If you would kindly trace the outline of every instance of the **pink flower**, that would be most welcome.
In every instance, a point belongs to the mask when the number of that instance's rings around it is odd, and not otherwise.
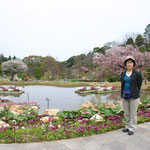
[[[106,87],[105,89],[104,87],[103,91],[107,91]]]
[[[115,88],[113,87],[110,89],[115,90]]]
[[[91,90],[96,90],[96,87],[92,86],[91,87],[90,86]]]
[[[85,67],[81,67],[80,69],[86,73],[87,72],[89,72],[89,69]]]
[[[80,91],[85,91],[86,89],[86,87],[82,88],[81,87]]]
[[[64,133],[69,134],[69,131],[67,130],[64,131],[66,132]]]

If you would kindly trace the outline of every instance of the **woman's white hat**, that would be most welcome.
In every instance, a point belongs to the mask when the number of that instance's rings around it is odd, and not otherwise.
[[[124,65],[126,66],[126,62],[129,60],[132,60],[133,64],[134,62],[134,67],[136,65],[135,60],[133,56],[129,55],[129,57],[128,55],[124,61]]]

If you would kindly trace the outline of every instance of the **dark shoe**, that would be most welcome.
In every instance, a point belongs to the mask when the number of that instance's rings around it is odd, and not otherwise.
[[[129,135],[133,135],[135,133],[133,131],[129,131],[128,134]]]
[[[125,128],[121,131],[124,132],[129,132],[129,129]]]

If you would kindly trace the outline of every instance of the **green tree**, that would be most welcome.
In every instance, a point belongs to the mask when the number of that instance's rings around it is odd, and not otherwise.
[[[143,46],[139,46],[141,47],[139,48],[142,53],[146,52],[147,50],[147,49],[145,45],[141,45]]]
[[[133,38],[129,37],[131,38],[128,38],[127,42],[126,40],[126,45],[133,45],[134,47],[135,44]]]
[[[0,75],[2,75],[2,68],[0,63]]]
[[[148,24],[145,29],[144,36],[146,40],[146,43],[150,43],[150,24]]]
[[[101,51],[100,47],[96,47],[93,49],[93,53],[100,53]]]
[[[14,61],[16,58],[16,56],[14,56],[13,59]]]
[[[9,54],[8,60],[11,60],[11,56]]]
[[[40,79],[43,75],[43,72],[42,72],[40,67],[36,67],[34,71],[34,76],[36,79]]]
[[[105,45],[103,47],[99,48],[100,47],[96,47],[93,49],[93,53],[100,53],[104,54],[106,50],[110,48],[109,46]]]
[[[66,67],[72,67],[70,66],[74,65],[75,60],[76,56],[73,56],[69,58],[65,63]]]
[[[37,67],[40,67],[41,63],[42,62],[44,58],[41,56],[37,56],[31,55],[29,56],[24,58],[23,61],[28,65],[28,69],[27,72],[30,76],[34,76],[35,70]]]
[[[0,61],[1,63],[7,61],[8,59],[6,56],[5,58],[3,54],[0,54]]]
[[[60,76],[61,72],[60,65],[53,57],[49,56],[48,56],[46,57],[45,57],[43,61],[41,63],[41,71],[45,73],[46,72],[48,72],[50,74],[51,73],[52,78],[54,78]]]
[[[139,36],[138,34],[135,40],[135,44],[139,47],[143,45],[144,45],[144,39],[140,33]]]
[[[150,52],[150,43],[147,43],[146,46],[146,51]]]

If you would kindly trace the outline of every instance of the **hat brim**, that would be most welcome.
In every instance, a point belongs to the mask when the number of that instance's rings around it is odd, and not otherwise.
[[[128,60],[132,60],[133,64],[134,62],[134,67],[136,65],[135,61],[131,58],[128,59],[127,58],[124,62],[125,67],[126,65],[126,63]]]

